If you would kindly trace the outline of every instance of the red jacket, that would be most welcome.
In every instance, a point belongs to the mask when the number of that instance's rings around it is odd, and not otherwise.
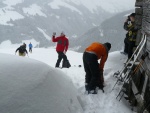
[[[64,52],[65,50],[65,53],[68,49],[69,43],[68,39],[64,36],[60,36],[55,38],[55,36],[53,36],[52,39],[53,42],[57,42],[57,44],[56,51],[60,52]]]

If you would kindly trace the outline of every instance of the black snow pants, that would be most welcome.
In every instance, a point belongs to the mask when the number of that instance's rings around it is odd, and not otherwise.
[[[124,52],[128,54],[128,50],[129,42],[127,36],[124,40]]]
[[[59,67],[61,61],[63,58],[64,61],[67,60],[67,56],[62,52],[57,52],[58,54],[58,59],[56,63],[55,67]]]
[[[131,41],[129,42],[128,51],[128,59],[130,59],[133,53],[133,49],[135,46],[135,41]]]
[[[33,53],[32,52],[32,48],[29,48],[29,52]]]
[[[83,58],[83,62],[86,75],[85,76],[85,83],[89,84],[87,86],[89,91],[90,90],[95,90],[95,89],[100,83],[99,84],[100,80],[100,73],[98,60],[96,55],[91,53],[85,52],[84,51]]]

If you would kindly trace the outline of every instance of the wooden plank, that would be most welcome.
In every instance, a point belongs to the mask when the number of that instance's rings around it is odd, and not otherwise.
[[[136,0],[135,6],[138,7],[142,7],[143,5],[143,0]]]
[[[136,0],[136,2],[143,2],[143,0]]]
[[[140,41],[141,41],[142,35],[141,30],[138,30],[136,38],[136,44],[134,45],[139,45]],[[141,27],[141,26],[140,25],[140,27]]]
[[[137,7],[142,7],[143,6],[143,2],[136,2],[135,5]]]
[[[142,7],[148,7],[149,3],[150,5],[150,0],[143,0],[143,4]]]
[[[143,0],[143,3],[148,3],[146,4],[150,3],[150,0]]]
[[[131,80],[132,84],[132,90],[136,99],[138,102],[139,103],[143,103],[144,99],[142,95],[140,95],[138,89],[135,84],[133,80]]]
[[[136,15],[135,18],[135,23],[137,26],[141,26],[142,24],[142,16],[140,15]]]
[[[143,13],[143,8],[138,8],[140,7],[136,8],[135,7],[135,11],[136,15],[142,15]]]
[[[148,35],[149,37],[150,33],[150,4],[144,5],[147,6],[143,8],[143,12],[142,25],[142,31]]]
[[[146,49],[149,53],[150,51],[150,37],[147,37]],[[150,53],[148,57],[150,58]],[[149,62],[150,62],[150,61],[149,60]]]
[[[149,37],[150,35],[150,0],[143,0],[143,5],[142,9],[143,7],[143,12],[142,25],[142,32],[146,33]]]
[[[150,9],[143,9],[143,18],[146,17],[150,16],[150,12],[149,14],[150,10]]]
[[[150,23],[146,21],[143,20],[142,25],[142,32],[148,36],[150,36]]]

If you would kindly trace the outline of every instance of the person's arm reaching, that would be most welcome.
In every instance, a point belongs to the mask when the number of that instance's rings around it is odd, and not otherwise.
[[[56,33],[54,32],[52,36],[52,42],[58,42],[58,37],[55,37]]]
[[[101,71],[102,69],[103,71],[104,65],[107,59],[107,55],[103,55],[105,56],[102,56],[99,67]]]

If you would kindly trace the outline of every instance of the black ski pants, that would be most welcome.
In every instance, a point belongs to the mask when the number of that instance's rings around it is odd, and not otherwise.
[[[135,41],[130,41],[128,47],[128,59],[130,59],[133,53],[133,49],[135,46]]]
[[[29,52],[33,53],[32,52],[32,48],[29,48]]]
[[[124,40],[124,52],[128,54],[128,50],[129,42],[127,36]]]
[[[55,67],[59,67],[61,61],[63,58],[64,61],[67,60],[67,56],[62,52],[58,52],[57,50],[58,55],[58,59],[56,63]]]
[[[87,86],[89,90],[95,90],[96,86],[98,86],[100,83],[99,84],[100,80],[100,73],[98,59],[96,55],[91,53],[85,52],[84,51],[83,57],[83,61],[85,73],[86,73],[85,78],[85,83],[89,84]]]

